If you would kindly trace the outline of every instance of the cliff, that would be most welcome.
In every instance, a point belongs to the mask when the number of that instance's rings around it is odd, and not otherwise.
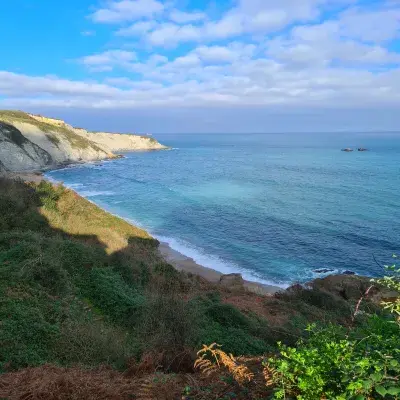
[[[116,157],[114,151],[160,150],[167,148],[152,138],[144,136],[123,134],[101,133],[90,132],[86,130],[74,128],[61,120],[44,117],[17,111],[0,111],[0,171],[28,171],[54,167],[61,164],[85,161],[93,161]]]

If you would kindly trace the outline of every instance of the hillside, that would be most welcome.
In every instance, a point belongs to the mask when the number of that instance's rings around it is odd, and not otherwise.
[[[231,288],[211,283],[193,275],[178,272],[162,259],[158,251],[158,242],[147,233],[107,213],[70,190],[44,182],[37,184],[0,178],[0,350],[0,398],[12,399],[202,399],[269,399],[282,393],[282,381],[289,398],[314,399],[353,399],[398,398],[394,396],[378,397],[377,384],[389,390],[399,373],[395,363],[400,363],[400,331],[390,314],[383,312],[379,305],[382,299],[394,295],[377,283],[372,290],[369,278],[346,276],[335,276],[314,281],[307,287],[295,286],[284,292],[265,297],[238,287]],[[212,347],[205,351],[205,358],[198,362],[198,370],[193,368],[197,349],[216,342],[224,353],[215,352]],[[350,393],[346,387],[352,382],[358,382],[349,396],[337,397],[338,393]],[[293,351],[284,345],[297,346]],[[219,364],[212,362],[214,356]]]
[[[155,150],[167,149],[151,137],[137,135],[102,133],[89,132],[83,129],[74,128],[63,121],[17,111],[0,111],[0,171],[30,171],[54,167],[62,164],[85,161],[93,161],[117,157],[113,152],[122,151]]]

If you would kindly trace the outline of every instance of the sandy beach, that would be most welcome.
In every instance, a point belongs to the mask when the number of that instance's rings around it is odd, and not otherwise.
[[[202,277],[212,283],[219,283],[221,278],[224,274],[213,269],[208,268],[198,264],[191,258],[173,249],[167,243],[161,242],[159,248],[159,250],[164,259],[178,270],[197,275]],[[261,283],[248,281],[244,280],[244,287],[249,290],[258,294],[271,295],[284,289],[276,286],[263,284]]]

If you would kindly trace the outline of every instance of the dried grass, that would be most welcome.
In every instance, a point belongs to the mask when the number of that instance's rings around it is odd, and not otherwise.
[[[147,400],[173,400],[179,398],[185,383],[185,377],[174,375],[154,374],[141,379],[132,378],[106,368],[95,370],[86,370],[78,368],[62,368],[48,365],[42,367],[25,369],[18,372],[0,375],[0,398],[10,400],[126,400],[130,399]]]

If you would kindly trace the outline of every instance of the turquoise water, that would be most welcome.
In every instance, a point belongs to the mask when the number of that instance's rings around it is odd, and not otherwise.
[[[128,153],[124,159],[63,169],[48,174],[51,178],[62,181],[87,198],[108,210],[138,224],[175,249],[193,258],[201,264],[225,272],[241,272],[246,278],[283,285],[298,281],[303,282],[320,275],[314,269],[327,268],[335,272],[350,270],[360,274],[374,275],[382,272],[372,257],[384,262],[389,262],[392,254],[400,250],[400,202],[399,198],[400,178],[400,134],[258,134],[236,135],[220,134],[188,135],[156,135],[160,141],[173,147],[171,151]],[[369,152],[343,153],[341,147],[369,147]]]

